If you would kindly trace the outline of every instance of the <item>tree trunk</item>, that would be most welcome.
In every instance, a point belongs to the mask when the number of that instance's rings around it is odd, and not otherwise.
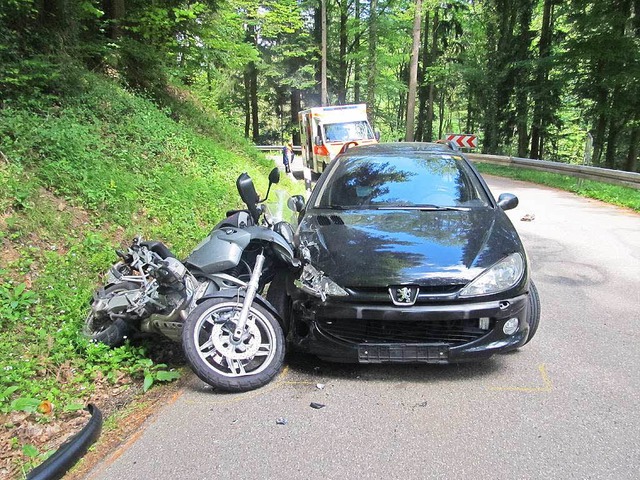
[[[324,106],[328,105],[327,76],[327,27],[326,4],[326,0],[321,0],[321,32],[322,36],[321,53],[321,105]]]
[[[428,87],[427,109],[425,135],[425,140],[429,142],[433,141],[433,126],[434,112],[435,90],[435,85],[431,78],[429,78]],[[438,45],[437,38],[437,32],[439,24],[439,12],[437,6],[434,15],[432,33],[431,51],[429,65],[434,65],[437,60]]]
[[[251,116],[250,97],[250,93],[251,85],[250,76],[248,70],[245,70],[244,75],[244,102],[245,124],[245,138],[250,138]]]
[[[538,72],[536,78],[536,93],[534,97],[534,113],[531,130],[531,139],[530,158],[537,159],[541,157],[541,148],[543,140],[543,123],[546,116],[545,111],[549,109],[545,104],[546,88],[548,81],[549,68],[546,62],[550,54],[552,34],[551,24],[553,0],[544,0],[542,25],[539,46]]]
[[[631,172],[637,171],[640,139],[640,119],[636,119],[636,123],[631,132],[629,143],[629,149],[627,158],[625,164],[625,170]]]
[[[318,1],[317,6],[314,10],[314,28],[313,33],[314,39],[314,43],[318,50],[314,52],[314,68],[315,66],[314,74],[316,85],[312,99],[309,99],[312,105],[317,106],[319,101],[321,103],[322,93],[321,89],[322,83],[322,19],[323,13],[322,4]]]
[[[418,115],[415,139],[418,141],[425,141],[424,125],[426,121],[426,107],[429,89],[426,83],[427,74],[427,68],[430,66],[429,61],[429,44],[430,12],[426,9],[424,24],[423,42],[421,60],[421,67],[418,73],[418,94],[419,100]]]
[[[527,157],[529,136],[528,135],[528,114],[529,104],[528,100],[529,74],[529,68],[523,65],[528,65],[529,55],[529,48],[531,44],[532,37],[530,31],[531,22],[533,11],[533,2],[528,0],[522,6],[520,13],[517,58],[520,66],[516,68],[515,74],[516,80],[516,126],[518,134],[518,148],[517,153],[518,157],[522,158]]]
[[[103,0],[102,3],[106,18],[110,20],[108,30],[107,30],[109,38],[114,40],[119,38],[122,34],[121,21],[124,17],[126,13],[125,4],[125,0]]]
[[[359,58],[360,44],[360,0],[355,0],[355,17],[356,35],[354,41],[354,51],[356,52],[356,56],[354,60],[353,68],[354,80],[354,103],[360,103],[360,62]]]
[[[445,104],[445,93],[443,89],[440,93],[439,106],[439,122],[438,139],[444,138],[444,133],[443,128],[444,124]]]
[[[290,120],[293,127],[293,131],[292,140],[294,145],[301,145],[301,138],[299,129],[298,124],[298,113],[301,109],[300,100],[300,90],[294,87],[291,90],[291,98],[290,103],[291,107]]]
[[[377,62],[376,52],[377,46],[377,0],[371,0],[369,18],[369,36],[368,59],[367,100],[367,107],[369,120],[372,126],[375,125],[375,94]]]
[[[483,101],[484,117],[484,136],[482,153],[489,153],[493,154],[497,153],[498,133],[496,110],[496,86],[492,77],[491,80],[485,89]],[[497,71],[496,60],[495,56],[490,52],[495,52],[497,48],[496,31],[495,25],[488,25],[487,42],[489,56],[487,64],[487,70],[490,74]]]
[[[407,102],[406,129],[405,136],[405,141],[414,141],[415,107],[417,84],[418,62],[421,28],[421,16],[422,0],[416,0],[413,28],[413,38],[409,76],[409,84]]]
[[[347,0],[340,0],[338,3],[340,11],[340,22],[339,45],[339,57],[338,80],[338,104],[342,105],[346,104],[347,82],[347,40],[348,4]]]
[[[250,88],[251,115],[252,123],[252,141],[257,144],[259,141],[259,125],[257,83],[258,83],[257,74],[257,70],[255,62],[250,62],[249,66]]]
[[[617,114],[610,115],[609,124],[609,130],[607,138],[606,160],[606,166],[611,169],[616,169],[616,161],[617,145],[620,132],[624,126],[624,119],[621,120],[619,115]],[[620,87],[616,87],[612,95],[612,99],[611,112],[619,112],[623,110],[622,106],[620,105],[622,98]]]

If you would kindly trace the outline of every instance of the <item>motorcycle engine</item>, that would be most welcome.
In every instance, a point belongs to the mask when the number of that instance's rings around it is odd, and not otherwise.
[[[171,257],[169,257],[162,261],[161,266],[155,271],[155,276],[159,285],[180,291],[184,290],[185,286],[184,278],[187,271],[186,267],[178,260]]]

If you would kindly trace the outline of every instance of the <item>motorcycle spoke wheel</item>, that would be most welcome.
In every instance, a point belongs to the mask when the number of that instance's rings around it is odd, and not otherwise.
[[[256,311],[250,312],[243,336],[239,342],[233,343],[232,338],[235,319],[239,316],[240,308],[234,301],[220,306],[202,319],[196,327],[197,331],[198,352],[203,361],[207,362],[222,375],[233,377],[258,373],[268,366],[275,352],[271,347],[275,337],[275,331],[268,321]],[[263,338],[267,338],[267,343],[262,343]],[[259,357],[265,357],[258,361]]]
[[[183,345],[187,358],[195,373],[208,384],[229,391],[245,391],[257,388],[269,382],[279,371],[284,359],[284,336],[278,322],[272,314],[260,306],[255,304],[250,308],[248,320],[240,341],[233,341],[233,334],[242,305],[233,300],[219,298],[205,301],[190,314],[186,321],[183,336]]]

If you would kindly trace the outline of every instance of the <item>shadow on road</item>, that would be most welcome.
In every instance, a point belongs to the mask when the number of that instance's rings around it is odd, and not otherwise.
[[[432,364],[345,364],[326,362],[312,355],[295,352],[289,352],[287,356],[286,363],[289,367],[290,372],[297,377],[321,377],[325,379],[361,379],[383,381],[404,381],[426,383],[445,380],[450,381],[465,380],[494,374],[502,369],[504,364],[499,355],[484,362],[440,365]]]

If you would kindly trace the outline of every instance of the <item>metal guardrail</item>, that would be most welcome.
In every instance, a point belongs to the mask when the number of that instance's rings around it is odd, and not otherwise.
[[[520,158],[516,157],[478,154],[467,153],[466,155],[470,160],[489,163],[520,166],[535,170],[562,174],[571,176],[581,178],[640,189],[640,173],[622,171],[583,165],[574,165],[557,162]]]
[[[574,165],[550,161],[529,159],[507,156],[465,153],[466,157],[473,161],[524,167],[530,169],[560,174],[618,185],[640,189],[640,173],[622,171],[583,165]],[[282,151],[283,145],[275,146],[256,146],[257,149],[263,151]],[[294,152],[301,153],[301,146],[293,146]]]
[[[261,151],[274,151],[281,152],[284,147],[284,145],[274,145],[272,146],[263,145],[259,146],[256,146],[257,149]],[[297,153],[302,153],[302,147],[300,146],[293,146],[293,149],[294,153],[299,154]]]

